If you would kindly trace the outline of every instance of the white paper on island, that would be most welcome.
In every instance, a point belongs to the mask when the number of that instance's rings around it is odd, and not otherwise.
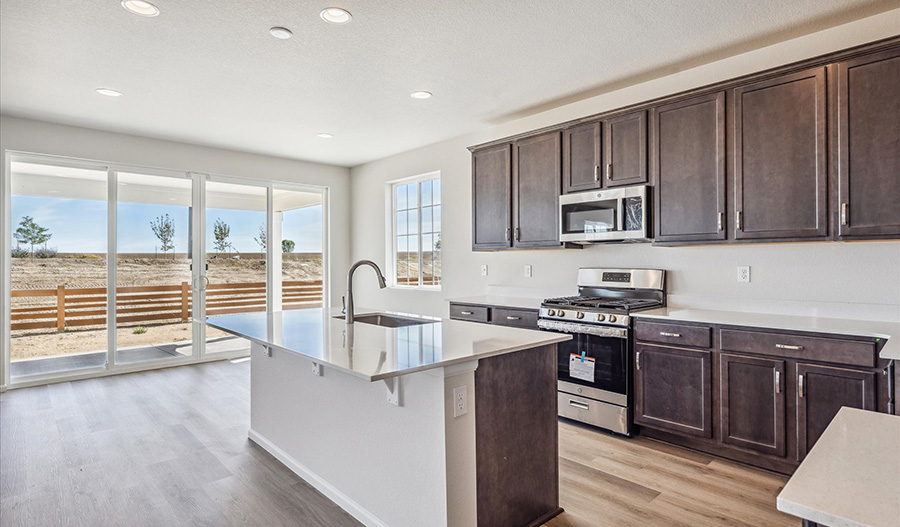
[[[585,356],[585,354],[572,354],[570,354],[569,367],[569,374],[571,378],[578,379],[590,382],[594,381],[595,358]]]

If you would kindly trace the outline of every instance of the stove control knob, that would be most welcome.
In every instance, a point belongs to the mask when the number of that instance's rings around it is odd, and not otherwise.
[[[609,322],[614,323],[616,322],[617,318],[615,315],[609,315]]]
[[[556,311],[553,309],[549,309],[547,312],[548,316],[554,316],[556,315]]]
[[[576,317],[576,318],[581,319],[585,318],[584,317],[584,313],[582,312],[577,312]]]
[[[565,316],[565,312],[563,310],[559,310],[557,314],[559,315],[557,316],[563,317]]]
[[[604,314],[598,314],[597,317],[597,321],[599,322],[603,322],[606,318]]]

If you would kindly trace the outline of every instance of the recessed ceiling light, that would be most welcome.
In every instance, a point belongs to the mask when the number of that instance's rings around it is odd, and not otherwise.
[[[320,11],[320,17],[327,22],[335,24],[344,24],[350,22],[352,15],[347,10],[336,7],[330,7]]]
[[[292,32],[288,29],[283,27],[279,27],[272,27],[269,31],[272,36],[276,38],[285,40],[291,38]]]
[[[319,133],[317,135],[319,138],[328,139],[335,137],[332,134],[328,133]]]
[[[411,97],[417,99],[427,99],[431,97],[432,97],[432,93],[427,91],[416,91],[411,93]]]
[[[107,88],[97,88],[95,91],[99,94],[110,97],[119,97],[123,95],[122,93],[116,90]]]
[[[151,3],[144,0],[122,0],[121,5],[130,12],[145,17],[154,17],[159,15],[159,9]]]

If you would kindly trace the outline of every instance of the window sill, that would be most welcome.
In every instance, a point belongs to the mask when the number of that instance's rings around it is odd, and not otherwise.
[[[440,291],[442,286],[415,286],[393,285],[388,285],[388,289],[392,289],[414,291]]]

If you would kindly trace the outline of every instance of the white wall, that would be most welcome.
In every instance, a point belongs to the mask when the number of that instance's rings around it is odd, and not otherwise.
[[[385,212],[384,188],[386,181],[437,170],[442,172],[443,226],[443,289],[437,292],[392,289],[379,291],[373,279],[359,279],[355,292],[357,305],[395,309],[447,316],[446,298],[493,293],[541,297],[573,291],[578,266],[656,267],[670,270],[669,292],[673,301],[704,306],[828,316],[844,316],[851,309],[856,316],[873,316],[885,320],[900,320],[900,242],[763,244],[672,248],[652,247],[648,244],[595,246],[582,250],[481,253],[471,252],[471,161],[467,146],[597,113],[895,35],[899,30],[900,8],[882,14],[578,102],[460,137],[355,167],[351,171],[353,259],[369,258],[384,264]],[[736,282],[736,265],[751,265],[752,283],[742,285]],[[533,264],[534,278],[523,278],[523,265]],[[489,264],[489,277],[480,276],[480,265]]]
[[[155,139],[141,137],[0,115],[0,152],[12,150],[194,172],[324,186],[330,187],[331,201],[329,222],[331,234],[330,271],[338,282],[349,265],[350,242],[349,229],[349,172],[346,168]],[[331,287],[332,302],[339,304],[343,286]]]

